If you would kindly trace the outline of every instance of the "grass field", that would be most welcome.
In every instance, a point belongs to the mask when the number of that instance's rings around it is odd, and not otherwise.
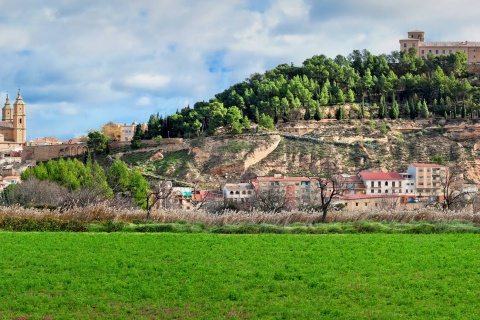
[[[402,235],[398,234],[310,235],[283,235],[267,234],[257,235],[106,233],[22,233],[0,232],[0,319],[142,319],[421,319],[478,319],[480,315],[480,236],[473,234]]]

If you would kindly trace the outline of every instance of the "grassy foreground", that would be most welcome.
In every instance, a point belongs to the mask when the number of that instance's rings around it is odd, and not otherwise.
[[[134,319],[435,319],[478,319],[480,315],[480,237],[474,234],[395,235],[375,234],[332,235],[279,235],[273,234],[247,235],[144,233],[22,233],[0,232],[0,319]]]

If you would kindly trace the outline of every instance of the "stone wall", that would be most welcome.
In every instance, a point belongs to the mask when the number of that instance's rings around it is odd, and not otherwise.
[[[37,162],[46,161],[51,159],[63,157],[68,156],[75,156],[84,154],[87,150],[86,143],[81,143],[77,144],[61,144],[57,145],[35,146],[24,146],[22,154],[22,163],[29,161],[35,160]]]

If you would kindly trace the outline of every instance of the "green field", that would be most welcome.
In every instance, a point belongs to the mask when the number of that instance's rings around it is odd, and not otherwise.
[[[480,236],[473,234],[395,235],[379,234],[327,235],[282,235],[268,234],[256,235],[101,233],[22,233],[0,232],[0,319],[7,319],[116,319],[402,319],[480,319]]]

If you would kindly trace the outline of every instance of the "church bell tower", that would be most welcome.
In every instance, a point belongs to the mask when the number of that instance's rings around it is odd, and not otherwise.
[[[25,104],[22,98],[20,90],[18,92],[17,98],[14,104],[13,111],[14,111],[13,118],[13,138],[16,143],[26,143],[26,123]]]

